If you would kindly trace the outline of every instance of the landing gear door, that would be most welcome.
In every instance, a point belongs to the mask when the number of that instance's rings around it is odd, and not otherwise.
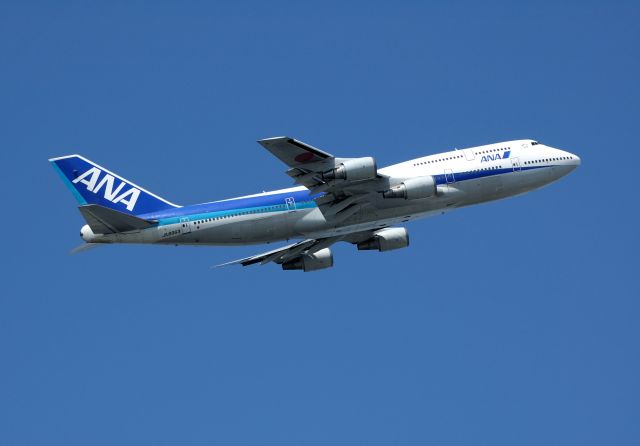
[[[521,163],[518,157],[514,157],[516,158],[511,158],[512,167],[514,172],[516,171],[520,171],[522,167],[521,164]]]

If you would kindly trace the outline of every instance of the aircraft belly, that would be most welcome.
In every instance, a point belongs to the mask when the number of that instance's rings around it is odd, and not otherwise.
[[[526,171],[514,172],[505,176],[505,184],[509,192],[509,196],[520,194],[542,187],[554,181],[552,169],[546,168],[541,169],[531,170]]]
[[[319,208],[311,208],[313,209],[296,211],[295,216],[295,220],[292,233],[302,235],[325,229],[329,226],[327,220],[324,216]]]
[[[500,175],[490,177],[464,181],[458,187],[464,192],[464,196],[461,206],[465,206],[502,199],[525,193],[544,186],[554,180],[551,177],[552,173],[547,169],[539,169],[541,170],[519,171],[515,171]]]
[[[235,225],[232,239],[241,241],[245,243],[259,243],[271,241],[280,240],[287,238],[289,226],[287,220],[288,216],[284,213],[273,216],[248,220]]]
[[[203,244],[224,245],[257,244],[286,239],[288,235],[287,217],[285,213],[276,215],[265,217],[254,217],[250,216],[242,220],[229,222],[201,230],[195,231],[185,236],[185,242],[190,243]]]
[[[309,211],[298,219],[294,227],[295,236],[302,237],[326,237],[360,231],[377,229],[387,226],[401,223],[416,218],[423,218],[440,212],[445,205],[442,199],[404,200],[386,200],[375,203],[379,206],[366,206],[354,215],[344,220],[340,220],[339,217],[327,219],[318,207]]]

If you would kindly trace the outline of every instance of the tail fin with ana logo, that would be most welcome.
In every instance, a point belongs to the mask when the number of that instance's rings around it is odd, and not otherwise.
[[[71,191],[80,205],[95,204],[132,215],[138,215],[151,213],[179,206],[168,201],[115,174],[79,155],[70,155],[54,158],[49,160],[66,185]]]

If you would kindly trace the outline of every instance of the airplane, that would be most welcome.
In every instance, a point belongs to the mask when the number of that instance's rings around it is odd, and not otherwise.
[[[298,240],[289,245],[217,266],[277,263],[285,270],[316,271],[334,266],[331,245],[337,242],[351,243],[359,250],[389,251],[409,246],[409,234],[401,223],[445,213],[451,210],[522,194],[547,185],[572,172],[582,162],[577,155],[529,139],[509,141],[429,155],[378,169],[374,157],[341,158],[289,137],[277,137],[258,140],[260,144],[288,167],[286,173],[299,186],[229,199],[185,206],[177,205],[162,198],[79,155],[69,155],[50,159],[51,164],[79,203],[79,210],[86,223],[79,232],[85,243],[79,250],[110,243],[182,245],[243,245]]]

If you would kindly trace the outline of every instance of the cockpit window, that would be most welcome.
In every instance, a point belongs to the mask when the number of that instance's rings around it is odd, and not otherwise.
[[[539,142],[535,141],[531,141],[531,145],[534,146],[539,144]]]

